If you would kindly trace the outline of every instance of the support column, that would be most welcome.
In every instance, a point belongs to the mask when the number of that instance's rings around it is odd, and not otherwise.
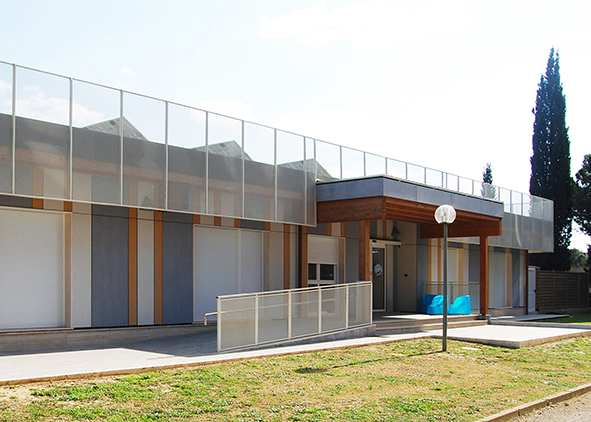
[[[359,281],[371,281],[371,255],[370,232],[370,221],[365,220],[359,222]]]
[[[480,285],[480,315],[488,315],[489,291],[489,257],[488,236],[481,236],[480,239],[479,261],[480,275],[479,279]]]

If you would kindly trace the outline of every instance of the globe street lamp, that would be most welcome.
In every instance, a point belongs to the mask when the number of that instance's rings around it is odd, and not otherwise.
[[[444,353],[447,349],[447,329],[448,307],[448,301],[447,284],[448,278],[447,265],[448,261],[447,257],[448,245],[447,237],[448,233],[448,224],[454,223],[456,216],[456,210],[450,205],[440,205],[435,212],[435,219],[438,224],[443,224],[443,293],[443,327],[442,350]]]

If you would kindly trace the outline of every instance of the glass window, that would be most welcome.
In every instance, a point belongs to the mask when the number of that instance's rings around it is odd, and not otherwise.
[[[320,280],[333,281],[335,280],[335,265],[331,264],[319,264],[320,270]]]

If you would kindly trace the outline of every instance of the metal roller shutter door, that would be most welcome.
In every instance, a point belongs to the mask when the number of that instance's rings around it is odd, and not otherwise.
[[[262,234],[257,231],[195,226],[194,231],[194,321],[202,321],[204,313],[217,311],[216,297],[222,295],[262,291]]]
[[[57,213],[6,209],[0,209],[0,283],[0,329],[16,329],[61,327],[65,326],[64,300],[63,216]]]

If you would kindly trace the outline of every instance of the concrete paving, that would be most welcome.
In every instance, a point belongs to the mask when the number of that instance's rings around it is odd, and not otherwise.
[[[216,332],[209,332],[143,341],[131,343],[47,351],[21,352],[23,353],[5,352],[0,354],[0,385],[71,378],[90,377],[100,375],[115,375],[142,372],[163,368],[190,367],[216,362],[238,360],[267,356],[276,356],[399,341],[413,338],[441,336],[441,330],[416,333],[409,333],[360,338],[228,353],[216,353]],[[591,329],[494,325],[449,329],[447,338],[508,347],[522,347],[578,336],[591,335]]]

